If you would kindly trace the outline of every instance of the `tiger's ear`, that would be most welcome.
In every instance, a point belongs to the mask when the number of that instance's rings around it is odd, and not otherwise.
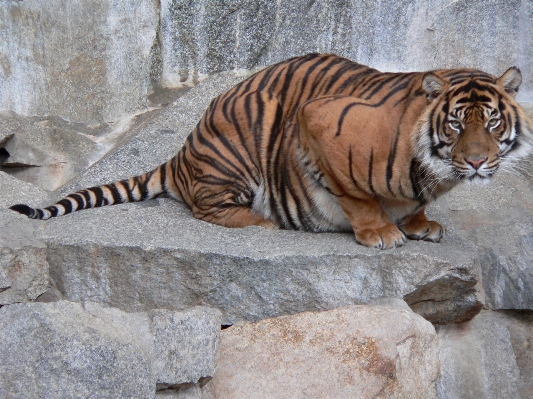
[[[422,82],[422,88],[426,94],[429,102],[433,101],[436,98],[442,93],[445,83],[444,81],[432,72],[429,72],[424,75]]]
[[[504,89],[507,94],[514,98],[518,92],[520,84],[522,83],[522,78],[520,69],[516,67],[511,67],[495,82]]]

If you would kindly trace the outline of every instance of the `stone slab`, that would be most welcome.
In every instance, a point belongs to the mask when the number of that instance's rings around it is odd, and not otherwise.
[[[239,320],[254,320],[311,310],[323,310],[356,303],[364,303],[383,296],[408,297],[410,305],[421,301],[437,301],[443,304],[465,293],[474,296],[479,269],[476,250],[459,236],[449,235],[441,244],[413,242],[399,249],[386,251],[365,248],[355,243],[352,234],[318,234],[279,230],[271,231],[256,227],[229,229],[194,219],[188,209],[176,201],[162,198],[156,200],[87,210],[42,222],[41,226],[43,237],[48,246],[48,259],[51,265],[51,274],[67,299],[75,301],[89,300],[130,311],[144,311],[156,308],[180,309],[197,305],[218,308],[224,313],[223,324],[231,324]],[[443,322],[453,321],[446,317]]]
[[[156,376],[158,390],[185,384],[185,386],[199,383],[209,379],[214,375],[215,366],[215,355],[218,345],[221,322],[221,314],[218,310],[202,307],[196,307],[183,312],[175,312],[163,309],[151,310],[148,314],[151,334],[155,337],[154,343],[153,370]]]
[[[84,310],[81,304],[62,301],[49,304],[39,303],[21,304],[5,306],[0,309],[0,398],[16,397],[61,399],[85,397],[112,398],[153,398],[155,394],[155,385],[150,368],[149,357],[142,347],[131,341],[132,330],[125,325],[112,325]]]
[[[11,211],[0,207],[0,306],[13,303],[33,301],[49,289],[49,265],[46,258],[46,248],[42,240],[38,237],[37,226],[33,221],[22,219]]]
[[[438,342],[433,326],[412,311],[375,305],[377,306],[354,306],[323,312],[308,312],[295,315],[263,320],[256,323],[239,323],[221,332],[220,346],[217,355],[217,372],[208,386],[214,398],[226,399],[239,398],[328,398],[332,399],[359,398],[413,398],[428,399],[436,397],[435,384],[439,371]]]

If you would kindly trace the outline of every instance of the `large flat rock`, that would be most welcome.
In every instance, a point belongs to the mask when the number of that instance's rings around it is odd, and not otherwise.
[[[479,270],[476,249],[458,236],[449,236],[440,244],[412,242],[400,249],[385,251],[366,248],[356,244],[352,234],[318,234],[279,230],[271,231],[258,227],[230,229],[195,220],[185,206],[170,199],[159,199],[139,204],[127,204],[82,211],[41,223],[42,235],[48,246],[48,260],[51,266],[51,273],[66,298],[75,301],[89,300],[131,311],[139,311],[154,308],[178,309],[195,305],[203,305],[218,308],[224,312],[224,323],[231,324],[239,320],[255,320],[309,310],[330,309],[355,303],[364,303],[381,296],[408,297],[409,303],[434,302],[444,306],[466,294],[471,300],[469,305],[460,311],[461,315],[477,306],[474,287]],[[452,322],[457,315],[442,314],[435,322]]]
[[[239,323],[222,332],[217,357],[217,372],[213,380],[206,387],[215,399],[229,399],[252,398],[262,399],[317,398],[343,399],[348,398],[391,398],[430,399],[436,397],[435,382],[439,373],[438,340],[433,326],[428,322],[408,309],[384,306],[353,306],[324,312],[308,312],[295,315],[263,320],[256,323]]]

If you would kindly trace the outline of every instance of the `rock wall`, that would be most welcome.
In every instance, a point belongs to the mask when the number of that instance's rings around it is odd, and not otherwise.
[[[521,67],[524,75],[521,101],[533,101],[533,65],[530,61],[533,55],[533,4],[527,0],[431,0],[404,1],[388,0],[371,1],[283,0],[275,1],[161,0],[123,1],[93,0],[76,3],[66,0],[11,0],[0,3],[0,110],[10,110],[25,116],[55,115],[69,121],[97,124],[116,120],[122,116],[146,110],[151,81],[162,88],[192,84],[214,71],[252,69],[308,52],[333,52],[378,69],[407,71],[452,67],[475,67],[500,75],[513,64]]]
[[[411,242],[401,249],[381,252],[355,245],[351,234],[313,234],[256,228],[228,229],[195,220],[184,206],[167,198],[85,211],[44,222],[32,221],[5,208],[17,202],[44,206],[72,191],[146,172],[171,157],[180,147],[212,98],[242,80],[249,70],[309,51],[335,52],[383,70],[416,70],[470,65],[499,75],[515,63],[523,70],[522,102],[533,99],[533,4],[528,1],[400,1],[336,2],[313,0],[247,2],[142,0],[132,1],[90,0],[81,4],[59,0],[0,1],[0,236],[0,397],[52,397],[223,399],[231,397],[366,397],[464,399],[533,398],[533,192],[530,163],[523,172],[529,176],[501,174],[489,187],[460,187],[430,207],[429,215],[446,225],[448,233],[441,244]],[[187,91],[173,91],[179,86],[195,86]]]

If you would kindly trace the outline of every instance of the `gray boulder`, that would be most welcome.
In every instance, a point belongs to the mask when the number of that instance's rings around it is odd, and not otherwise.
[[[172,312],[165,310],[156,310],[149,313],[125,313],[117,309],[103,307],[94,303],[83,304],[62,301],[48,304],[40,303],[21,304],[5,306],[0,310],[0,397],[93,398],[155,398],[156,389],[169,388],[186,391],[209,380],[214,374],[214,361],[220,328],[220,312],[213,309],[197,308],[182,312]]]
[[[36,206],[50,201],[48,194],[27,183],[22,182],[0,171],[0,186],[1,190],[0,201],[0,305],[22,302],[34,301],[47,291],[51,289],[49,275],[49,266],[46,256],[46,246],[40,237],[39,224],[5,208],[16,203],[27,202]]]
[[[483,311],[472,321],[458,325],[439,326],[437,330],[440,344],[439,353],[441,368],[437,388],[438,398],[447,399],[459,398],[463,399],[492,398],[530,398],[532,393],[533,367],[533,359],[530,346],[533,341],[533,319],[527,314],[522,315],[511,312],[504,313],[489,311]]]
[[[533,185],[523,176],[516,172],[500,174],[488,187],[474,187],[463,185],[450,192],[442,201],[442,206],[448,208],[451,217],[460,234],[475,243],[478,248],[482,273],[482,281],[485,297],[485,305],[492,309],[533,309]],[[532,170],[527,162],[517,170],[523,170]]]
[[[149,361],[150,357],[145,348],[132,340],[133,330],[126,325],[110,325],[103,320],[85,311],[81,305],[67,302],[58,302],[51,304],[36,303],[5,306],[0,309],[0,382],[0,397],[93,398],[154,398],[155,388]]]

